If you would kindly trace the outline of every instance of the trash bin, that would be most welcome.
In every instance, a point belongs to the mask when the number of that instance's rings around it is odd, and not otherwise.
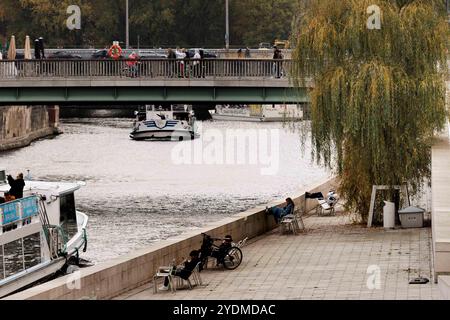
[[[422,228],[423,226],[424,214],[425,210],[423,209],[411,206],[403,209],[399,211],[400,220],[401,222],[402,228]]]
[[[391,228],[395,228],[395,203],[386,201],[384,201],[385,203],[385,205],[383,209],[383,226],[388,229]]]

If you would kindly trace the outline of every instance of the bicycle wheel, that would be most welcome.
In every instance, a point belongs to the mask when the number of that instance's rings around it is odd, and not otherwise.
[[[232,270],[236,269],[241,263],[243,258],[243,256],[242,252],[239,248],[235,247],[230,247],[232,248],[229,248],[223,260],[223,264],[225,268],[225,269]]]

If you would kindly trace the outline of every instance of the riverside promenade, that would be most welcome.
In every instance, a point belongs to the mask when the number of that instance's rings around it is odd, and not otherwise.
[[[307,231],[296,236],[288,234],[280,235],[276,229],[252,240],[243,248],[244,260],[240,267],[233,271],[212,268],[201,272],[203,286],[195,287],[191,290],[177,290],[176,293],[164,292],[153,293],[153,283],[149,283],[114,298],[120,300],[126,299],[137,300],[203,300],[207,299],[222,300],[232,299],[261,300],[265,299],[284,300],[290,299],[337,300],[381,299],[390,300],[429,300],[441,298],[438,287],[432,280],[432,261],[431,228],[385,230],[381,228],[368,229],[363,226],[353,224],[348,216],[339,211],[335,217],[308,216],[304,220]],[[368,289],[367,282],[370,276],[378,272],[367,274],[368,266],[379,270],[380,288]],[[421,285],[408,283],[419,275],[430,280],[429,284]]]

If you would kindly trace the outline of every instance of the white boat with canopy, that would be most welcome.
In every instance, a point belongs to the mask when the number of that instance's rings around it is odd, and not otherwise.
[[[89,219],[86,214],[76,211],[74,193],[81,187],[81,183],[26,181],[23,198],[0,204],[0,298],[15,292],[55,274],[65,266],[71,257],[79,258],[80,250],[86,251],[87,243],[86,227]],[[8,192],[10,188],[6,180],[5,171],[0,169],[0,197],[4,198],[4,194]]]
[[[303,119],[303,109],[302,105],[271,104],[267,104],[263,105],[222,105],[216,106],[215,112],[211,113],[214,120],[227,121],[265,122],[299,121]]]
[[[188,105],[175,105],[163,106],[147,105],[144,110],[140,110],[135,113],[137,118],[136,119],[133,130],[130,134],[130,138],[134,140],[157,140],[161,139],[174,140],[178,141],[195,139],[199,136],[197,132],[196,119],[192,110],[192,107]]]

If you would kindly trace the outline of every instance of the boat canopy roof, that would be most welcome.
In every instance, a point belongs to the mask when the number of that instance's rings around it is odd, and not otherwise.
[[[61,195],[74,192],[81,188],[80,184],[75,183],[61,182],[54,182],[32,181],[25,181],[24,192],[43,191],[49,191],[55,194]],[[0,185],[0,192],[7,192],[10,190],[10,186],[8,184]]]

